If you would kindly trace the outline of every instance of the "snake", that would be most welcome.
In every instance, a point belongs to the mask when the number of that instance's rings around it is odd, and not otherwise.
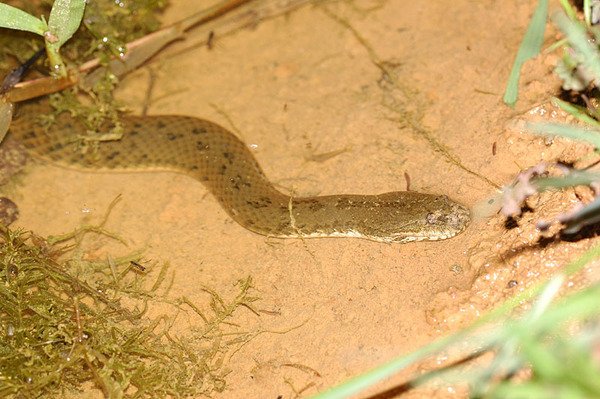
[[[268,179],[248,146],[230,131],[212,122],[190,116],[171,115],[139,116],[125,114],[121,119],[124,134],[120,140],[100,141],[93,151],[82,151],[80,138],[86,131],[85,124],[67,112],[59,113],[50,128],[39,124],[39,115],[47,115],[52,111],[46,101],[21,103],[4,141],[15,141],[35,158],[67,168],[82,170],[130,172],[170,171],[187,175],[201,182],[215,198],[230,217],[247,230],[269,237],[282,238],[353,237],[388,243],[405,243],[415,241],[448,239],[463,231],[470,222],[470,210],[445,196],[411,191],[396,191],[373,195],[347,194],[302,197],[283,193]]]

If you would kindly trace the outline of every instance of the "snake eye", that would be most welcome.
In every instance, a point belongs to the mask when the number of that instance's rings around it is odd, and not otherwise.
[[[426,216],[426,220],[428,224],[435,224],[439,222],[439,216],[434,213],[428,213]]]

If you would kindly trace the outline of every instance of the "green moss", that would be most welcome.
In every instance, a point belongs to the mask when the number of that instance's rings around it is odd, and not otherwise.
[[[72,234],[53,238],[55,244],[27,232],[3,230],[0,240],[0,396],[17,395],[24,397],[39,397],[81,390],[84,384],[92,385],[108,397],[130,397],[195,396],[224,390],[227,372],[225,357],[247,341],[244,334],[235,332],[229,320],[240,306],[251,309],[256,298],[249,296],[252,288],[250,277],[238,283],[238,295],[231,300],[225,300],[212,290],[204,289],[210,296],[210,310],[202,311],[186,298],[168,299],[164,292],[168,288],[167,265],[162,266],[154,283],[148,284],[146,267],[140,265],[138,253],[102,262],[83,261],[80,255],[79,244],[83,235],[90,232],[104,233],[102,226],[85,226]],[[175,336],[169,331],[176,318],[164,315],[153,319],[144,317],[148,305],[157,301],[170,305],[174,316],[183,311],[197,313],[199,327],[184,337]],[[223,335],[238,336],[237,340],[223,340]]]
[[[74,36],[61,48],[61,55],[68,68],[74,70],[90,59],[98,58],[103,64],[125,52],[125,44],[156,30],[160,25],[158,17],[160,13],[168,4],[168,0],[139,0],[133,1],[95,0],[87,3],[82,24]],[[58,109],[67,109],[87,124],[91,132],[97,130],[107,121],[118,128],[118,111],[120,104],[114,102],[113,91],[119,80],[108,71],[91,87],[78,87],[53,95],[53,104]],[[42,38],[26,32],[0,29],[0,72],[5,72],[28,59],[36,51],[44,46]],[[48,16],[53,1],[30,2],[16,0],[8,3],[35,16],[42,15]],[[48,73],[48,65],[41,65],[48,61],[40,60],[37,69]],[[79,100],[81,94],[86,94],[92,100],[83,105]]]

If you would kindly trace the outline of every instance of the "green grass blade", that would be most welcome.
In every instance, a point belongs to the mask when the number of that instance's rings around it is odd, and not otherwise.
[[[587,25],[590,26],[592,25],[591,18],[592,17],[591,12],[592,7],[591,2],[591,0],[584,0],[583,3],[584,19]]]
[[[577,126],[565,124],[543,123],[527,123],[524,129],[536,134],[552,136],[559,136],[567,138],[590,143],[596,148],[600,148],[600,130],[582,128]]]
[[[56,36],[58,41],[53,44],[58,48],[62,46],[66,41],[70,39],[77,30],[83,17],[85,6],[85,0],[55,0],[49,17],[48,24],[51,32]]]
[[[526,61],[538,55],[540,52],[543,40],[545,29],[548,4],[548,0],[540,0],[531,20],[515,59],[508,81],[503,100],[508,105],[512,107],[516,103],[518,95],[518,86],[521,68]]]
[[[556,97],[552,98],[552,104],[557,106],[564,111],[570,114],[579,120],[585,123],[595,126],[600,127],[600,122],[593,118],[587,114],[587,110],[583,107],[564,101]]]
[[[578,19],[577,18],[577,12],[575,8],[570,4],[569,0],[559,0],[560,3],[568,17],[574,20]]]
[[[5,28],[26,31],[32,32],[42,36],[47,29],[46,24],[41,20],[19,9],[0,2],[0,27]]]

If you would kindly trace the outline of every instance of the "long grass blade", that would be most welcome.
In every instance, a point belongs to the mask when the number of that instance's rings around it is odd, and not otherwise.
[[[543,41],[545,29],[548,6],[548,0],[540,0],[531,20],[518,51],[510,74],[503,99],[506,104],[512,107],[516,103],[518,96],[518,84],[522,67],[526,61],[538,55],[540,52]]]

